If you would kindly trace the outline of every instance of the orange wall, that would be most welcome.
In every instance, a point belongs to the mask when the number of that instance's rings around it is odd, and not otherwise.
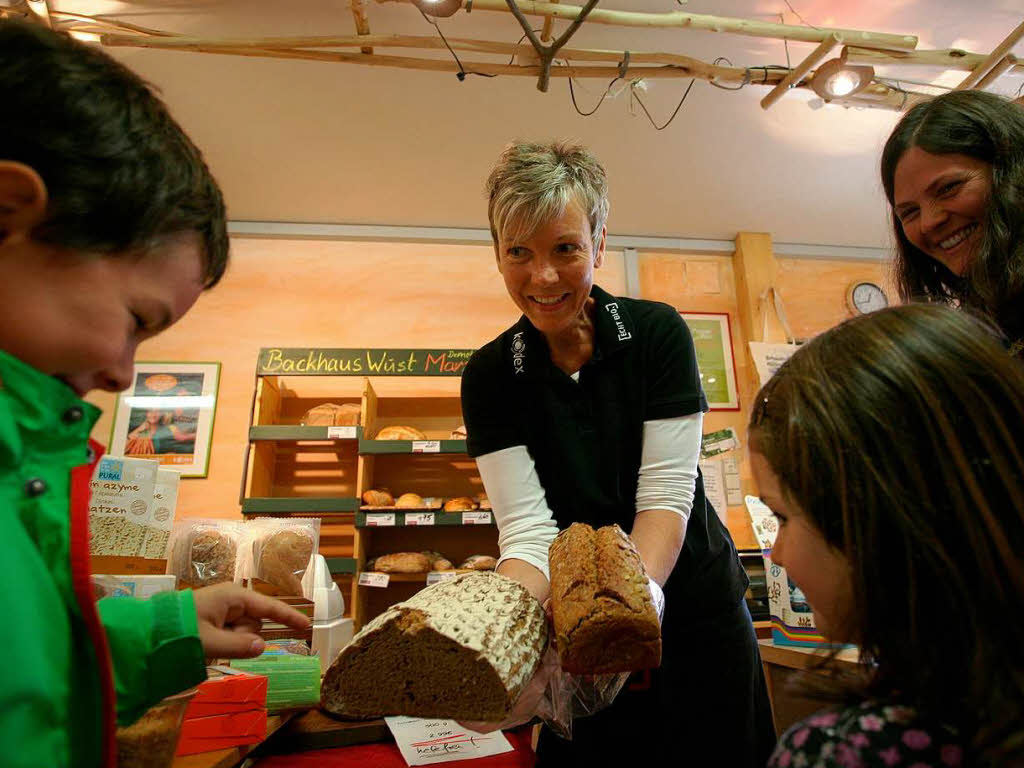
[[[232,266],[222,283],[203,297],[178,325],[139,348],[139,360],[220,361],[222,370],[208,478],[184,480],[179,497],[179,515],[233,517],[239,514],[238,503],[258,350],[263,346],[384,347],[479,347],[519,317],[496,270],[491,247],[480,246],[234,238]],[[639,259],[641,296],[666,302],[684,311],[729,313],[739,382],[746,382],[749,363],[739,329],[733,263],[730,257],[641,252]],[[894,298],[884,265],[878,263],[780,259],[779,289],[795,336],[810,337],[847,317],[845,290],[855,278],[880,281]],[[752,392],[741,391],[741,412],[712,412],[706,419],[707,430],[733,426],[742,439]],[[621,253],[611,253],[596,280],[613,294],[625,292]],[[729,509],[729,523],[740,546],[754,546],[743,507]],[[109,438],[113,397],[102,393],[91,398],[107,412],[93,433],[104,444]],[[744,458],[741,471],[745,490],[754,491]]]

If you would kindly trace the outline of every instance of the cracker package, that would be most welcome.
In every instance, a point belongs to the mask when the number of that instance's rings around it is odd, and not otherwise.
[[[144,558],[161,559],[167,557],[169,538],[175,516],[180,473],[171,469],[159,468],[154,489],[153,503],[150,508],[150,512],[145,522],[146,530],[141,553]]]
[[[202,587],[223,582],[238,581],[236,563],[244,525],[239,521],[227,520],[188,518],[177,522],[173,527],[170,538],[167,572],[178,577],[180,586]]]
[[[287,595],[299,596],[303,594],[301,582],[313,554],[318,548],[320,522],[319,518],[262,518],[250,521],[248,525],[251,536],[252,575],[280,589]]]
[[[150,514],[159,464],[156,460],[104,456],[98,463],[90,485],[91,494],[89,507],[90,551],[91,555],[116,556],[137,556],[141,554],[146,531],[145,522]]]

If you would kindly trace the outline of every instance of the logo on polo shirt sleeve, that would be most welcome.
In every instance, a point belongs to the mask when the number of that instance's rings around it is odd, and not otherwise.
[[[522,337],[524,332],[521,331],[514,334],[511,344],[511,348],[513,353],[513,364],[517,375],[524,372],[523,366],[525,358],[526,343]]]
[[[631,333],[627,331],[625,326],[621,319],[618,309],[618,305],[615,301],[605,305],[605,309],[609,312],[616,325],[618,333],[617,340],[622,341],[631,339]]]

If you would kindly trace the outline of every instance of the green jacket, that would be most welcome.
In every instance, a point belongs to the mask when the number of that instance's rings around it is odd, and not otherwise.
[[[114,699],[118,724],[129,724],[159,699],[192,686],[206,678],[192,592],[161,593],[148,600],[110,598],[94,601],[89,580],[88,537],[88,485],[99,449],[87,439],[100,412],[61,382],[0,351],[0,563],[3,569],[0,609],[5,625],[8,651],[0,678],[0,742],[4,766],[113,766]]]

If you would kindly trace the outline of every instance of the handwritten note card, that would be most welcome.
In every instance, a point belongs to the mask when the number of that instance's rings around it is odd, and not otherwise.
[[[500,731],[486,734],[481,734],[463,727],[451,720],[427,719],[398,716],[384,718],[403,757],[410,766],[425,765],[490,756],[512,751],[512,746]]]

